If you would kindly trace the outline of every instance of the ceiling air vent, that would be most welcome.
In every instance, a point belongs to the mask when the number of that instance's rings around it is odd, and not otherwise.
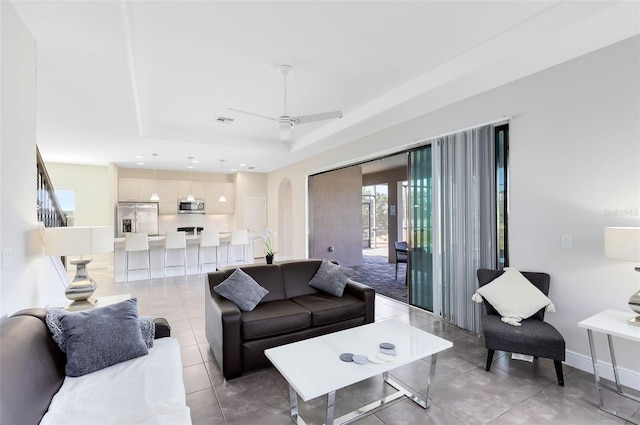
[[[220,116],[216,118],[216,121],[222,123],[229,124],[233,122],[235,120],[232,118],[226,117]]]

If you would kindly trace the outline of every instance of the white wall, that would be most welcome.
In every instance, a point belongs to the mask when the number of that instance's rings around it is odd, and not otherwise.
[[[43,255],[43,247],[39,237],[36,213],[36,135],[36,47],[33,39],[9,2],[3,0],[0,4],[1,38],[1,88],[0,197],[0,246],[4,252],[10,252],[10,264],[3,264],[0,282],[0,316],[10,315],[23,308],[42,306],[64,298],[64,287],[54,268],[50,258]]]
[[[608,226],[640,226],[640,96],[640,36],[619,43],[358,140],[268,174],[269,213],[275,212],[279,182],[286,177],[292,182],[294,218],[291,224],[294,236],[294,257],[306,257],[306,178],[308,174],[365,158],[371,158],[373,153],[399,151],[418,141],[432,138],[441,134],[510,115],[510,245],[512,266],[525,270],[546,271],[552,276],[550,296],[556,305],[557,313],[547,315],[548,321],[555,325],[566,339],[568,352],[567,362],[584,370],[590,370],[586,331],[577,327],[579,321],[607,308],[629,311],[626,302],[631,294],[640,288],[640,274],[633,272],[634,265],[605,258],[603,254],[603,227]],[[616,340],[619,365],[631,371],[623,377],[637,379],[633,385],[640,387],[640,346]],[[560,249],[560,238],[562,234],[573,235],[573,249]],[[608,359],[604,349],[604,340],[598,339],[600,356]],[[615,215],[609,211],[632,211]]]
[[[113,221],[110,212],[114,207],[109,201],[109,168],[105,166],[98,166],[54,163],[45,163],[46,168],[55,190],[69,190],[75,192],[75,199],[74,226],[113,226]],[[113,267],[113,253],[91,254],[92,261],[88,266],[90,276],[92,269]],[[75,271],[75,267],[67,261],[67,270]],[[68,257],[68,260],[79,258],[79,257]]]
[[[52,163],[47,162],[46,166],[53,185],[56,190],[72,190],[75,194],[75,226],[107,226],[112,225],[109,215],[109,209],[114,207],[109,204],[108,193],[108,166],[98,166]]]

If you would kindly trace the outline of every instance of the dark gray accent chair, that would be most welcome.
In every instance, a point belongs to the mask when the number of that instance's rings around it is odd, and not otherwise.
[[[495,350],[534,356],[536,359],[540,357],[552,359],[554,363],[558,384],[564,387],[564,379],[562,369],[562,363],[565,359],[565,341],[561,334],[551,325],[544,321],[545,308],[540,310],[529,318],[522,320],[521,326],[512,326],[501,321],[501,316],[485,298],[484,303],[484,311],[481,322],[486,346],[488,352],[486,366],[486,371],[490,371]],[[549,293],[550,277],[547,273],[529,272],[521,272],[526,278],[546,295]],[[478,269],[477,274],[480,288],[489,283],[505,272],[501,270]]]
[[[398,268],[398,264],[401,263],[407,264],[408,258],[408,245],[406,241],[394,241],[395,253],[395,280],[397,280]]]

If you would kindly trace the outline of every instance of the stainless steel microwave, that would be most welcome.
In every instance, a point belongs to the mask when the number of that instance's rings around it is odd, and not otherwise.
[[[178,200],[178,214],[205,214],[205,204],[203,200],[196,200],[192,201],[184,200]]]

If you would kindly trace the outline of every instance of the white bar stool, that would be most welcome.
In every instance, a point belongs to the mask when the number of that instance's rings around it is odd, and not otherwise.
[[[147,266],[149,282],[151,281],[150,260],[149,242],[147,233],[125,233],[125,284],[128,284],[128,274],[130,270],[128,265],[130,252],[147,251]],[[132,271],[139,270],[144,270],[144,268],[137,269],[131,269]]]
[[[230,243],[227,248],[227,265],[229,265],[229,253],[234,246],[242,246],[242,262],[246,264],[246,247],[248,244],[248,229],[235,229],[237,230],[232,230]]]
[[[178,231],[176,232],[167,232],[165,236],[165,250],[164,277],[166,277],[166,271],[168,267],[178,267],[182,265],[177,265],[169,266],[167,263],[167,258],[168,250],[173,250],[182,249],[184,254],[184,273],[186,277],[187,271],[187,265],[186,242],[186,232],[182,231]]]
[[[200,234],[200,242],[198,248],[198,273],[201,274],[202,272],[202,264],[218,264],[218,248],[220,244],[219,235],[218,231],[206,230],[202,230]],[[205,248],[209,248],[211,247],[215,247],[215,262],[202,263],[202,252]]]

